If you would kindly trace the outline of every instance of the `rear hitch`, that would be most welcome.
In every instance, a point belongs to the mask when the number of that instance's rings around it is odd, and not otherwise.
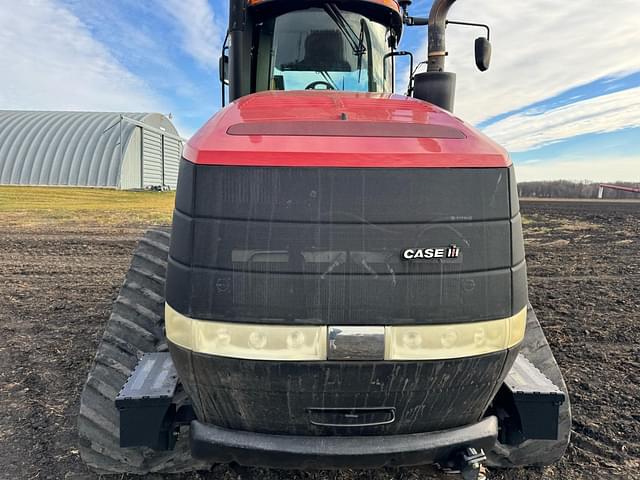
[[[459,474],[463,480],[486,480],[486,470],[484,463],[487,459],[483,450],[469,447],[464,450],[458,451],[443,464],[439,465],[445,474]]]

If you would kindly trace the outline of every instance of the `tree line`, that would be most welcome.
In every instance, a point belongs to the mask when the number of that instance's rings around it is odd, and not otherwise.
[[[558,180],[556,181],[534,181],[518,183],[518,191],[520,197],[559,198],[597,198],[600,183],[586,182],[576,182],[564,180]],[[604,188],[603,198],[619,199],[630,198],[640,198],[640,193],[627,192],[623,191]],[[612,182],[611,185],[639,188],[640,184],[628,182]]]

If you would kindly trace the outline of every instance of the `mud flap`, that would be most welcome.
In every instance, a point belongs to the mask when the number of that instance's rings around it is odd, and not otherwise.
[[[571,408],[567,388],[559,368],[533,309],[529,303],[527,313],[527,323],[525,337],[520,352],[528,360],[562,392],[565,398],[558,411],[557,439],[553,440],[531,439],[514,446],[496,442],[495,446],[487,453],[488,465],[496,467],[539,466],[552,464],[563,456],[570,440],[571,428]]]

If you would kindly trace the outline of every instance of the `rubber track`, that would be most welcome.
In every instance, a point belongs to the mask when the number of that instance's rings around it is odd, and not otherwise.
[[[165,275],[170,236],[165,230],[149,230],[140,241],[134,253],[131,266],[124,281],[93,362],[81,396],[78,424],[81,456],[90,468],[101,474],[118,473],[144,474],[149,473],[180,473],[208,467],[191,459],[186,431],[181,433],[175,450],[168,452],[158,452],[145,448],[119,448],[119,415],[114,403],[115,397],[143,353],[166,350],[166,341],[164,337],[164,293]]]
[[[528,440],[517,446],[510,446],[497,443],[491,451],[487,453],[489,465],[497,467],[538,466],[550,465],[560,459],[564,453],[569,443],[571,434],[571,409],[568,391],[560,370],[550,348],[540,324],[531,306],[528,305],[526,332],[521,353],[530,361],[557,386],[565,393],[566,400],[561,406],[559,411],[558,440]]]

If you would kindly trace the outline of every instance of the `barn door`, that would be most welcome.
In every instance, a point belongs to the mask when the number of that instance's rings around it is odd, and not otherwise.
[[[165,185],[172,189],[176,189],[178,175],[179,165],[182,149],[182,145],[180,141],[176,139],[164,136],[164,175]]]
[[[147,129],[143,129],[143,146],[142,153],[143,187],[159,187],[163,186],[163,136]]]

